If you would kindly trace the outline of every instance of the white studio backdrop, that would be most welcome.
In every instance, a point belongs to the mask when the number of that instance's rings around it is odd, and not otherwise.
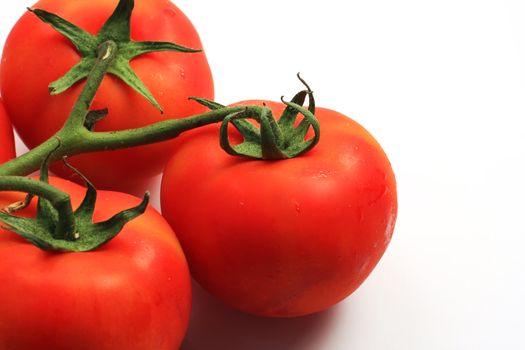
[[[373,133],[390,157],[398,182],[399,218],[391,245],[376,269],[359,290],[341,304],[321,314],[298,319],[274,320],[244,315],[217,303],[196,285],[192,319],[183,350],[227,349],[234,350],[377,350],[525,349],[525,340],[521,335],[525,325],[525,229],[523,223],[525,211],[525,17],[525,1],[466,0],[278,1],[199,1],[181,0],[176,3],[192,21],[199,32],[214,74],[217,101],[225,104],[252,98],[278,100],[282,94],[289,98],[302,87],[294,76],[299,71],[313,88],[319,106],[335,109],[355,119]],[[17,19],[33,1],[0,2],[0,48]]]

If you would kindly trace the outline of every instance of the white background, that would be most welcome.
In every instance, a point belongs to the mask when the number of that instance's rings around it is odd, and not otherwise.
[[[272,1],[203,1],[181,0],[176,3],[192,20],[199,31],[214,73],[217,102],[226,103],[249,98],[277,99],[283,94],[289,98],[301,87],[294,75],[299,71],[315,90],[318,105],[338,110],[352,117],[369,129],[381,143],[389,156],[397,176],[399,197],[399,217],[393,240],[380,264],[358,291],[339,305],[321,314],[299,319],[281,320],[263,319],[241,314],[217,303],[196,286],[191,326],[183,350],[229,349],[271,350],[482,349],[525,349],[525,339],[519,334],[525,330],[525,231],[524,224],[525,209],[525,1],[471,0]],[[0,2],[0,43],[4,41],[9,29],[31,0]]]

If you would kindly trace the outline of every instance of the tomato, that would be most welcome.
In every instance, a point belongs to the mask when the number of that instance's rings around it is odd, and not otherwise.
[[[359,124],[335,111],[318,108],[316,114],[321,126],[321,140],[315,148],[302,156],[286,160],[269,161],[249,160],[228,155],[219,146],[217,125],[195,130],[179,138],[173,158],[168,162],[162,182],[161,195],[162,212],[177,233],[187,257],[192,275],[204,288],[224,302],[240,310],[258,315],[284,317],[305,315],[326,309],[348,296],[362,283],[379,261],[391,239],[397,213],[396,184],[390,163],[377,141]],[[267,101],[247,101],[242,104],[265,104],[273,110],[274,116],[281,115],[284,104]]]
[[[15,157],[15,147],[12,128],[11,124],[9,120],[1,99],[0,100],[0,160],[0,164],[6,162],[6,161]]]
[[[41,22],[34,14],[25,13],[11,31],[4,48],[0,73],[0,89],[13,124],[25,144],[30,148],[34,148],[54,134],[64,123],[84,83],[79,83],[58,96],[49,96],[48,85],[62,76],[80,61],[80,57],[75,48],[70,42],[48,25]],[[118,130],[139,127],[163,120],[184,117],[204,112],[204,107],[187,99],[190,95],[213,99],[213,81],[205,53],[156,52],[139,56],[131,61],[131,67],[148,88],[165,111],[162,115],[149,101],[111,74],[106,77],[94,100],[93,109],[109,108],[109,115],[97,124],[96,131]],[[171,153],[172,141],[125,150],[93,153],[70,158],[70,163],[88,177],[98,188],[111,189],[128,187],[160,173]],[[191,48],[203,48],[198,34],[189,20],[177,7],[167,0],[137,0],[131,22],[131,37],[135,40],[169,41]],[[91,33],[96,34],[117,5],[118,0],[40,0],[34,7],[55,13]],[[52,169],[61,176],[68,176],[72,172],[60,163]],[[73,176],[73,180],[80,178]]]
[[[39,349],[43,350],[82,349],[112,350],[133,349],[175,349],[180,345],[188,326],[191,298],[191,289],[189,273],[185,257],[173,232],[161,215],[149,207],[146,212],[126,225],[117,237],[97,250],[83,253],[55,253],[41,250],[6,229],[0,229],[0,311],[0,350],[20,350]],[[94,218],[96,222],[105,220],[119,211],[136,205],[140,200],[127,194],[99,190]],[[64,179],[52,178],[51,183],[71,195],[74,208],[79,205],[86,189]],[[0,196],[0,208],[23,198],[22,194],[3,192]],[[22,215],[34,215],[35,205],[22,210]]]

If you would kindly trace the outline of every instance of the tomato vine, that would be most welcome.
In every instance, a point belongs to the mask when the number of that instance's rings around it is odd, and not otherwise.
[[[304,81],[307,89],[296,95],[277,123],[270,109],[264,106],[238,106],[226,107],[212,101],[196,97],[192,98],[211,109],[207,112],[182,119],[173,119],[155,123],[141,128],[107,132],[95,131],[93,126],[107,115],[107,110],[89,110],[105,75],[109,73],[117,76],[141,94],[161,111],[160,106],[150,92],[131,70],[128,63],[133,57],[152,51],[171,50],[190,53],[199,51],[172,43],[158,42],[135,42],[130,40],[130,20],[134,0],[120,0],[115,10],[97,36],[92,36],[76,26],[53,14],[39,9],[29,9],[37,16],[65,36],[76,46],[82,57],[81,61],[60,79],[50,84],[50,93],[57,94],[66,90],[77,81],[86,78],[86,82],[63,127],[52,137],[27,153],[0,165],[0,190],[22,191],[45,199],[48,207],[53,207],[58,217],[52,225],[36,220],[30,224],[24,223],[16,229],[21,222],[8,213],[4,213],[0,218],[27,239],[44,249],[82,251],[96,248],[108,240],[87,246],[78,239],[85,236],[83,230],[89,234],[93,234],[88,225],[79,224],[79,219],[72,209],[67,195],[52,187],[47,182],[21,178],[39,169],[47,173],[47,163],[82,153],[113,150],[160,142],[174,138],[186,131],[214,123],[223,122],[221,144],[225,151],[231,154],[261,159],[285,159],[295,157],[311,149],[319,141],[320,128],[315,118],[313,94]],[[231,122],[244,136],[245,143],[233,147],[227,138],[227,128]],[[303,140],[311,126],[315,132],[314,138]],[[260,130],[244,119],[251,118],[260,123]],[[309,109],[301,107],[307,94],[310,100]],[[295,120],[298,114],[302,114],[304,118],[296,129]],[[68,244],[57,244],[57,240],[64,240]],[[147,195],[144,200],[147,205]]]

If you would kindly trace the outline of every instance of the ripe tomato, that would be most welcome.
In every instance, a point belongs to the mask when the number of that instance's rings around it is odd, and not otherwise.
[[[7,115],[1,99],[0,100],[0,160],[0,164],[6,162],[6,161],[15,157],[15,148],[12,127]]]
[[[391,165],[381,147],[365,129],[354,121],[334,111],[318,108],[316,114],[321,126],[321,140],[314,149],[302,156],[287,160],[270,161],[250,160],[230,156],[219,148],[218,126],[214,125],[190,132],[179,139],[172,159],[168,162],[162,182],[161,195],[162,212],[177,233],[187,257],[191,272],[196,280],[214,296],[240,310],[259,315],[285,317],[303,315],[323,310],[345,298],[361,284],[379,261],[391,239],[397,212],[396,185]],[[282,113],[284,104],[265,101],[276,117]],[[246,104],[262,104],[262,101],[247,101]]]
[[[181,343],[188,325],[191,299],[190,279],[185,257],[173,232],[162,216],[151,207],[144,214],[128,223],[117,237],[96,251],[81,253],[54,253],[41,250],[8,230],[0,229],[0,327],[0,348],[4,350],[14,349],[19,350],[39,349],[43,350],[88,349],[106,350],[139,349],[176,349]],[[120,210],[135,206],[139,201],[136,197],[116,192],[99,191],[94,221],[105,220]],[[74,208],[79,205],[86,189],[78,185],[62,179],[52,178],[51,183],[71,195]],[[22,194],[3,192],[0,196],[0,208],[23,198]],[[35,204],[22,211],[22,215],[34,215]]]
[[[48,25],[41,22],[34,14],[26,13],[13,28],[5,45],[0,73],[0,89],[13,124],[24,142],[29,148],[33,148],[52,136],[63,124],[80,92],[83,82],[56,96],[49,96],[48,85],[63,75],[81,59],[71,43]],[[118,130],[139,127],[170,118],[180,118],[199,113],[205,110],[201,105],[187,99],[191,95],[213,99],[213,81],[205,53],[158,52],[142,55],[131,61],[131,67],[152,93],[164,110],[163,115],[147,100],[114,76],[109,75],[105,78],[93,104],[94,109],[109,107],[109,115],[97,124],[96,131]],[[166,162],[173,146],[172,141],[119,151],[93,153],[69,158],[70,163],[88,177],[98,188],[113,189],[129,185],[159,174]],[[169,41],[191,48],[203,48],[198,35],[188,18],[168,0],[137,0],[131,22],[131,37],[135,40]],[[96,34],[117,5],[118,0],[41,0],[33,6],[55,13],[91,33]],[[61,164],[53,168],[55,172],[64,176],[72,173]]]

